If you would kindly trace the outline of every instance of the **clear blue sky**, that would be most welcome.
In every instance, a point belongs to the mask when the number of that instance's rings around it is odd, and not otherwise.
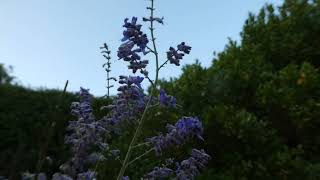
[[[129,73],[126,67],[126,63],[117,60],[116,51],[119,45],[123,29],[123,18],[135,16],[140,17],[149,15],[145,8],[150,2],[146,0],[0,0],[0,62],[14,67],[14,74],[23,85],[34,88],[44,87],[62,89],[66,80],[70,80],[68,91],[76,91],[82,86],[90,89],[93,94],[98,95],[105,94],[106,75],[101,65],[105,62],[100,53],[99,47],[106,41],[112,49],[113,65],[112,75],[116,76]],[[280,5],[283,0],[159,0],[155,0],[157,15],[165,17],[165,26],[156,26],[156,34],[162,59],[164,60],[166,50],[171,46],[175,46],[183,40],[192,46],[192,52],[183,60],[182,65],[193,63],[198,58],[203,66],[210,66],[213,56],[213,51],[222,51],[229,37],[235,40],[239,40],[239,34],[249,12],[257,13],[265,3]],[[161,78],[177,77],[181,72],[181,67],[170,65],[161,71]],[[150,63],[150,72],[155,64]],[[148,86],[145,82],[144,87]],[[115,93],[116,89],[111,92]]]

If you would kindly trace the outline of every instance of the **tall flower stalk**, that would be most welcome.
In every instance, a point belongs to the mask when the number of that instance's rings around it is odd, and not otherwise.
[[[159,57],[158,55],[154,32],[154,9],[155,11],[154,4],[154,0],[151,0],[151,5],[148,9],[150,10],[150,30],[153,49],[150,49],[151,53],[153,53],[155,57],[156,63],[156,73],[154,83],[152,84],[152,88],[149,99],[146,105],[142,115],[132,139],[129,146],[124,160],[121,168],[118,175],[117,180],[122,180],[122,179],[127,167],[132,153],[133,147],[137,142],[139,136],[141,132],[145,119],[145,117],[150,106],[151,101],[153,96],[154,96],[156,88],[158,83],[159,73]]]
[[[103,50],[100,52],[104,55],[102,56],[108,61],[101,66],[105,69],[105,70],[107,73],[107,95],[106,95],[108,99],[110,96],[110,89],[115,86],[113,85],[111,85],[110,82],[111,80],[116,81],[118,80],[114,77],[110,77],[111,67],[111,60],[110,62],[111,58],[110,55],[111,51],[110,51],[108,46],[105,42],[102,47],[99,48]]]

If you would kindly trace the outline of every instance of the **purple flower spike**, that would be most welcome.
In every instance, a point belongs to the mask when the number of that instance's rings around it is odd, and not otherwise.
[[[76,102],[72,103],[72,111],[79,119],[74,121],[69,121],[69,124],[67,128],[69,132],[65,137],[65,143],[71,145],[72,154],[73,156],[65,163],[60,166],[60,170],[66,174],[70,175],[72,177],[78,175],[79,179],[88,179],[86,177],[95,172],[88,171],[87,164],[94,164],[100,161],[105,160],[104,156],[98,152],[92,152],[93,149],[99,149],[103,151],[108,147],[108,144],[104,143],[104,138],[109,132],[107,124],[101,120],[95,121],[92,111],[91,102],[92,104],[92,96],[87,89],[81,88],[79,93],[80,97],[80,102]],[[64,178],[64,175],[58,174],[56,178]]]
[[[122,41],[124,42],[118,49],[118,54],[119,59],[124,59],[122,60],[127,61],[131,64],[127,68],[132,69],[133,73],[135,73],[139,70],[145,69],[149,61],[145,60],[141,61],[141,57],[140,57],[139,53],[143,53],[145,55],[150,51],[146,51],[147,45],[149,41],[146,34],[144,34],[141,30],[142,25],[138,24],[137,23],[137,18],[133,17],[130,23],[128,18],[125,19],[123,27],[127,28],[123,32],[123,36]]]

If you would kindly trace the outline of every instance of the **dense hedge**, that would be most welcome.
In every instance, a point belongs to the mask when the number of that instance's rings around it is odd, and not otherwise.
[[[200,144],[213,158],[207,171],[199,179],[308,179],[312,180],[320,179],[320,61],[320,1],[294,0],[286,0],[282,6],[276,9],[270,5],[266,5],[258,15],[250,15],[243,28],[240,44],[230,40],[225,49],[213,61],[211,66],[207,68],[202,67],[199,62],[184,67],[182,75],[178,78],[161,81],[161,86],[177,98],[181,108],[175,110],[155,109],[148,116],[141,140],[160,130],[158,125],[176,121],[181,115],[197,115],[204,122],[206,141]],[[52,90],[34,91],[11,85],[0,85],[0,174],[13,177],[20,172],[24,170],[36,171],[36,167],[39,157],[43,151],[54,160],[50,166],[43,166],[42,171],[53,172],[68,153],[67,148],[63,144],[64,129],[67,121],[74,118],[68,114],[70,102],[76,99],[75,95]],[[145,172],[162,159],[151,156],[145,160],[140,161],[134,166],[129,168],[128,175],[135,178],[138,173]],[[120,165],[116,162],[108,161],[99,166],[99,173],[104,179],[113,177]],[[127,134],[111,142],[111,146],[116,145],[124,150],[130,136],[130,128]],[[108,100],[98,98],[95,102],[96,116],[100,117],[107,112],[97,111],[102,104],[107,104]],[[187,148],[180,148],[167,153],[175,153],[176,157],[183,157]],[[47,135],[52,122],[57,122],[51,136]],[[46,142],[49,142],[45,151]]]
[[[70,103],[77,100],[76,94],[66,93],[56,90],[32,90],[21,87],[8,84],[4,84],[0,86],[0,165],[0,174],[13,178],[18,178],[19,174],[24,171],[36,171],[39,159],[44,159],[48,155],[52,160],[50,167],[46,167],[47,163],[44,161],[43,170],[51,172],[56,169],[61,162],[65,159],[68,154],[68,150],[64,143],[65,128],[68,120],[76,119],[70,115]],[[94,100],[94,106],[97,110],[95,114],[103,116],[98,107],[108,103],[108,100],[100,99]]]
[[[168,90],[177,97],[186,113],[195,115],[200,114],[201,118],[205,123],[206,135],[208,140],[206,144],[208,152],[214,156],[210,169],[205,177],[211,179],[320,179],[320,125],[320,75],[319,71],[320,63],[320,1],[288,0],[276,11],[272,5],[265,6],[257,16],[250,15],[243,28],[240,45],[231,40],[223,52],[219,53],[209,68],[203,68],[198,62],[184,67],[181,77],[162,82],[162,87]]]

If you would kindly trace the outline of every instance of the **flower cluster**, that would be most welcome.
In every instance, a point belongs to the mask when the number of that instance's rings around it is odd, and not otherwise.
[[[168,133],[165,135],[160,134],[160,135],[150,138],[147,139],[147,142],[151,143],[155,149],[156,155],[160,155],[162,151],[169,148],[173,146],[178,146],[183,144],[188,140],[191,138],[196,137],[199,139],[204,140],[201,136],[203,132],[203,128],[201,123],[198,118],[190,117],[184,117],[179,120],[178,121],[174,126],[169,124],[167,125]]]
[[[127,29],[123,31],[123,36],[122,41],[124,42],[118,49],[118,58],[128,62],[131,64],[127,67],[133,71],[131,72],[136,73],[139,69],[142,74],[146,74],[148,73],[145,69],[148,63],[148,60],[141,60],[141,56],[137,53],[143,53],[144,55],[148,53],[148,51],[146,51],[147,45],[149,41],[146,34],[144,34],[141,30],[142,25],[138,24],[137,23],[137,17],[132,17],[131,22],[127,21],[130,19],[126,18],[124,21],[124,25],[122,26],[126,28]]]
[[[172,169],[165,167],[155,167],[153,170],[144,176],[144,179],[147,180],[164,179],[166,179],[174,174],[174,171]]]
[[[113,100],[112,104],[101,108],[106,108],[111,109],[110,115],[103,118],[109,126],[107,128],[115,134],[119,134],[119,130],[117,127],[121,125],[125,122],[136,123],[136,119],[137,115],[143,111],[145,107],[147,98],[143,92],[141,85],[142,80],[143,82],[144,77],[134,76],[119,76],[119,82],[122,86],[118,87],[118,95]]]
[[[80,102],[71,103],[72,113],[78,117],[78,120],[73,121],[69,121],[69,124],[67,128],[71,133],[65,137],[65,143],[71,145],[71,149],[74,156],[65,163],[60,166],[60,170],[65,174],[56,173],[55,176],[56,178],[71,177],[78,177],[78,179],[89,179],[85,177],[95,178],[96,174],[95,172],[89,170],[86,166],[88,164],[94,164],[105,159],[105,157],[99,152],[106,150],[109,146],[104,142],[104,138],[108,131],[102,121],[95,121],[92,113],[92,109],[91,105],[92,101],[92,96],[87,89],[81,88],[80,91]],[[92,152],[92,149],[97,149],[97,152]]]
[[[167,58],[170,62],[171,64],[175,64],[177,66],[181,65],[180,64],[180,60],[182,60],[182,59],[185,54],[189,54],[191,50],[191,47],[186,45],[185,42],[180,43],[177,47],[177,51],[175,48],[171,47],[170,47],[168,52],[167,53]]]
[[[177,180],[187,180],[192,179],[200,173],[200,170],[204,169],[211,157],[202,150],[193,149],[191,155],[191,157],[187,159],[182,161],[179,165],[179,163],[177,163],[176,177]]]
[[[176,162],[176,166],[174,171],[173,169],[167,167],[167,163],[165,166],[161,167],[155,167],[151,172],[147,173],[144,177],[145,180],[165,179],[176,177],[173,179],[182,180],[190,180],[195,178],[200,172],[200,171],[204,169],[211,157],[202,150],[192,149],[191,155],[192,156],[187,159],[180,162]],[[171,162],[169,165],[172,164]]]
[[[169,107],[175,108],[176,106],[176,98],[172,96],[167,95],[165,91],[162,88],[159,93],[159,101],[160,105],[163,105]]]

